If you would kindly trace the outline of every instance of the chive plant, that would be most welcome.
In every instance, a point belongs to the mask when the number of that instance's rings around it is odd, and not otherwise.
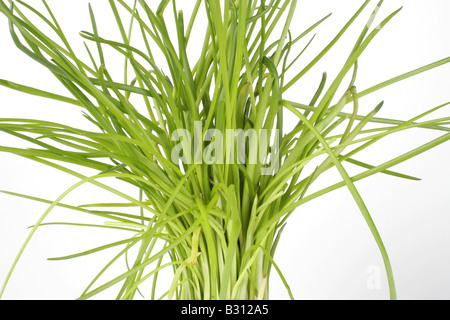
[[[376,117],[384,102],[374,105],[368,113],[362,114],[359,99],[388,86],[450,62],[448,57],[398,76],[361,91],[356,86],[359,59],[373,40],[398,13],[400,9],[383,18],[379,24],[373,23],[383,2],[364,1],[344,26],[333,35],[329,43],[303,68],[295,69],[308,45],[299,48],[300,40],[310,36],[330,16],[320,17],[307,30],[291,30],[297,0],[192,0],[192,15],[186,17],[177,7],[177,1],[108,0],[119,36],[114,39],[103,37],[93,9],[89,6],[91,29],[79,33],[84,40],[88,59],[83,60],[72,48],[50,6],[43,0],[43,12],[20,0],[0,2],[0,12],[8,19],[10,34],[17,48],[50,71],[65,88],[68,94],[62,95],[0,79],[0,85],[26,93],[77,106],[95,130],[82,129],[77,126],[42,120],[0,118],[0,130],[33,145],[28,148],[0,146],[0,151],[10,153],[44,164],[78,178],[78,182],[54,199],[50,200],[10,191],[3,193],[48,204],[48,208],[33,226],[11,267],[1,290],[2,294],[22,254],[36,230],[46,224],[45,219],[54,208],[60,207],[104,219],[104,225],[82,224],[78,226],[120,229],[129,233],[124,239],[85,251],[51,259],[63,260],[81,257],[109,249],[118,250],[82,292],[79,299],[89,299],[106,290],[117,288],[117,299],[134,299],[145,282],[151,285],[151,299],[269,299],[269,276],[276,271],[293,299],[291,290],[274,258],[278,243],[288,219],[299,206],[339,188],[348,188],[371,232],[383,259],[392,299],[396,298],[394,278],[387,251],[373,220],[354,182],[381,173],[412,180],[416,178],[390,170],[391,168],[449,140],[448,118],[424,119],[449,103],[441,104],[406,121]],[[291,101],[283,97],[328,54],[355,23],[368,9],[371,13],[337,75],[331,79],[325,72],[310,101]],[[439,137],[377,166],[358,160],[358,154],[391,134],[417,127],[443,133]],[[64,201],[69,194],[85,184],[91,184],[123,199],[122,203],[94,203],[72,206]],[[343,181],[313,192],[308,191],[319,177],[333,168],[339,172]],[[200,54],[194,58],[188,48],[194,36],[193,30],[201,14],[205,14]],[[128,269],[100,284],[99,279],[110,267],[125,259]],[[108,63],[110,51],[124,58],[123,78],[113,75],[114,66]],[[124,193],[106,182],[110,177],[135,188],[136,193]],[[160,282],[158,275],[167,268],[174,272],[171,283]],[[361,167],[362,173],[351,176],[345,168],[346,162]],[[287,131],[284,116],[295,117],[296,125]],[[82,168],[94,170],[94,175],[83,174]],[[161,296],[155,295],[159,286],[165,293]],[[41,24],[49,28],[50,32],[42,32]]]

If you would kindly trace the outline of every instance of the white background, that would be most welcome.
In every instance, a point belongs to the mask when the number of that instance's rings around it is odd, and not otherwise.
[[[356,184],[376,223],[389,253],[394,271],[399,299],[448,299],[450,295],[450,218],[449,207],[450,167],[450,142],[393,169],[422,178],[419,182],[407,181],[384,175],[375,176]],[[375,243],[348,191],[343,188],[300,207],[291,217],[280,242],[275,258],[289,283],[296,299],[387,299],[388,291],[382,260]],[[375,23],[403,5],[403,10],[380,33],[360,60],[360,70],[356,86],[362,90],[387,79],[440,59],[450,56],[450,2],[445,0],[388,0],[382,8]],[[109,252],[76,260],[49,263],[46,258],[70,254],[119,239],[123,235],[107,231],[48,226],[38,231],[27,248],[14,273],[4,295],[4,299],[76,299],[90,280],[113,254]],[[450,100],[450,65],[446,65],[381,91],[361,100],[361,112],[368,112],[384,99],[385,105],[377,116],[406,119]],[[6,153],[0,153],[0,188],[54,200],[77,179],[35,163]],[[28,234],[28,229],[46,209],[45,205],[0,194],[0,281],[4,278],[18,250]],[[316,39],[296,67],[301,68],[328,43],[357,9],[363,1],[301,0],[291,30],[296,35],[327,14],[334,13],[317,31]],[[58,82],[49,73],[15,48],[10,38],[6,18],[0,16],[0,78],[55,92],[65,93]],[[86,124],[78,108],[23,94],[0,87],[0,118],[17,117],[53,120],[82,127]],[[306,77],[292,88],[284,97],[305,103],[310,100],[323,72],[327,70],[330,80],[340,68],[376,2],[374,0],[339,45]],[[376,165],[438,136],[422,129],[396,135],[375,145],[358,158]],[[82,50],[82,43],[78,35],[79,30],[90,30],[87,1],[48,1],[76,49]],[[117,35],[110,10],[106,9],[107,1],[96,1],[92,4],[100,22],[100,34]],[[77,204],[100,201],[106,195],[87,185],[70,196],[64,202]],[[289,299],[274,269],[270,285],[271,299]],[[78,218],[72,213],[57,208],[46,221],[65,221]],[[339,180],[338,174],[331,175],[317,182],[316,189]],[[0,133],[0,145],[23,144]],[[203,41],[202,23],[193,35],[193,40]],[[379,276],[379,286],[370,286],[371,281]],[[449,107],[437,114],[441,116],[448,115]],[[297,48],[298,51],[311,38],[307,37]],[[114,294],[104,294],[103,298],[114,298]],[[189,1],[183,1],[184,6],[189,7]],[[40,1],[27,1],[32,4]]]

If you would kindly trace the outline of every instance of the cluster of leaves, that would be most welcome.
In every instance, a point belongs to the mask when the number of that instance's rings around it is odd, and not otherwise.
[[[131,237],[84,252],[54,259],[69,259],[121,246],[116,256],[106,264],[81,295],[80,299],[87,299],[119,283],[118,299],[133,299],[144,281],[153,279],[151,297],[155,300],[158,274],[163,268],[174,268],[173,280],[162,297],[184,299],[246,299],[269,298],[268,279],[272,266],[279,273],[291,297],[291,291],[273,257],[284,226],[288,218],[298,206],[338,188],[348,187],[380,248],[389,280],[391,298],[395,298],[395,286],[388,256],[380,236],[354,183],[377,173],[384,173],[408,179],[416,179],[388,169],[447,141],[450,137],[447,117],[424,121],[424,117],[446,105],[441,105],[407,121],[374,117],[382,103],[365,116],[359,113],[360,98],[397,82],[450,62],[447,58],[404,74],[359,92],[355,86],[359,58],[375,37],[400,10],[393,12],[377,26],[371,26],[383,1],[378,3],[340,71],[328,86],[326,73],[309,103],[302,103],[285,100],[283,94],[309,72],[336,44],[371,2],[366,0],[325,48],[289,81],[284,80],[313,39],[292,58],[295,46],[329,17],[325,17],[293,38],[290,28],[297,4],[297,0],[195,0],[189,22],[177,8],[176,1],[163,0],[153,9],[148,1],[136,0],[129,4],[123,0],[108,0],[120,34],[120,40],[105,39],[100,35],[93,9],[88,7],[93,30],[81,32],[90,60],[86,63],[78,58],[45,0],[46,14],[20,0],[8,3],[0,0],[0,11],[9,20],[12,39],[19,49],[51,72],[67,90],[69,97],[1,80],[0,84],[15,90],[79,106],[87,118],[99,130],[89,131],[58,123],[33,119],[0,119],[0,130],[34,144],[34,148],[0,147],[0,151],[11,153],[45,164],[79,178],[79,182],[52,201],[12,192],[8,194],[48,203],[49,207],[34,226],[14,262],[3,289],[28,242],[54,207],[58,206],[104,218],[108,227],[130,231]],[[278,150],[271,149],[271,161],[278,161],[279,169],[268,175],[260,174],[265,164],[241,163],[173,163],[171,156],[176,144],[171,138],[174,132],[183,128],[194,135],[196,121],[202,124],[203,136],[210,128],[224,132],[228,129],[277,129]],[[375,167],[354,158],[358,153],[390,134],[413,128],[423,128],[445,132],[441,137]],[[64,197],[88,182],[124,199],[124,203],[96,204],[77,206],[63,203]],[[202,9],[207,19],[203,45],[199,58],[193,64],[187,48]],[[94,288],[99,277],[114,263],[133,249],[138,248],[134,260],[126,272]],[[343,181],[311,194],[307,192],[316,179],[331,168],[337,168]],[[125,59],[124,80],[113,79],[104,47],[112,48]],[[139,197],[123,193],[101,180],[114,177],[139,189]],[[298,123],[292,131],[285,133],[283,115],[286,111],[298,118]],[[351,178],[344,167],[345,161],[362,167],[365,171]],[[98,175],[88,177],[60,162],[96,170]],[[322,155],[326,158],[313,170],[306,170],[307,166]],[[167,15],[171,15],[176,25],[175,35],[169,32]],[[139,214],[122,213],[119,207],[138,207]],[[135,30],[141,37],[142,48],[133,45]],[[43,33],[38,25],[43,23],[51,28],[52,34]],[[255,152],[254,145],[246,143],[247,155]],[[342,112],[347,104],[353,104],[353,113]],[[343,80],[354,72],[350,85]],[[168,66],[167,75],[160,67],[162,62]],[[346,92],[340,97],[335,97],[342,87]],[[128,26],[123,19],[125,13],[130,17]],[[270,42],[281,25],[280,33]],[[165,60],[158,62],[157,54]]]

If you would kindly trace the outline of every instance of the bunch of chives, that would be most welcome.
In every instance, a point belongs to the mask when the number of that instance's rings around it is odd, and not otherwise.
[[[88,227],[115,228],[129,232],[129,237],[87,251],[50,259],[61,260],[76,258],[109,249],[117,249],[117,255],[102,268],[80,295],[79,299],[87,299],[118,284],[117,299],[134,299],[144,282],[151,284],[150,299],[268,299],[271,270],[278,273],[292,299],[290,287],[273,258],[284,227],[299,206],[341,187],[347,188],[364,217],[383,258],[392,299],[397,298],[393,273],[386,249],[367,208],[355,185],[356,181],[381,173],[412,180],[417,179],[388,169],[447,141],[450,137],[447,117],[423,120],[427,116],[449,104],[445,103],[406,121],[375,117],[384,102],[374,106],[368,114],[360,114],[359,99],[374,92],[408,78],[450,62],[450,57],[411,71],[361,91],[356,88],[358,60],[372,41],[398,13],[400,9],[385,17],[379,25],[373,24],[383,1],[377,3],[338,74],[331,81],[325,73],[310,101],[290,101],[282,97],[325,56],[370,5],[371,1],[365,1],[331,40],[303,69],[293,70],[314,37],[303,47],[297,48],[300,40],[311,35],[329,16],[324,17],[302,32],[290,30],[297,5],[297,0],[192,0],[192,15],[186,18],[174,0],[163,0],[153,8],[150,1],[108,0],[120,37],[114,40],[103,38],[93,8],[88,6],[92,29],[82,33],[89,59],[83,62],[72,48],[49,5],[43,0],[43,12],[19,0],[0,2],[0,12],[8,19],[12,38],[17,48],[50,71],[68,91],[65,96],[2,80],[1,85],[29,94],[78,106],[96,130],[89,131],[65,124],[33,119],[0,119],[0,130],[32,144],[30,148],[0,146],[0,150],[42,163],[79,178],[79,182],[63,192],[55,201],[9,191],[3,193],[50,204],[35,224],[16,258],[1,290],[1,296],[21,255],[37,229],[46,224],[45,219],[56,206],[103,218],[106,225],[84,225]],[[421,128],[442,132],[441,136],[377,166],[357,160],[357,154],[393,133],[413,128]],[[89,183],[122,198],[124,203],[91,203],[77,206],[64,203],[64,198],[74,190]],[[197,60],[193,59],[188,48],[192,40],[194,27],[202,13],[206,18],[202,46]],[[317,179],[331,168],[337,169],[343,180],[313,193],[307,192]],[[114,78],[105,48],[112,49],[124,58],[123,79]],[[101,284],[98,280],[112,264],[132,260],[126,271]],[[115,178],[137,188],[137,194],[126,194],[103,182],[106,178]],[[174,270],[171,283],[159,282],[158,273],[167,268]],[[347,162],[364,168],[364,172],[351,177],[343,165]],[[297,118],[298,124],[287,133],[284,114]],[[95,176],[83,175],[80,170],[64,166],[60,162],[97,171]],[[246,132],[257,132],[256,140],[246,139]],[[120,208],[136,208],[136,213],[125,213]],[[343,112],[346,105],[352,105],[353,113]],[[141,47],[135,45],[135,34],[139,34]],[[309,170],[316,159],[322,159],[319,165]],[[169,20],[175,22],[174,32],[170,32]],[[40,23],[50,28],[50,33],[43,32]],[[163,288],[164,295],[156,296],[157,288]],[[174,154],[180,155],[179,161],[174,161]],[[258,157],[262,150],[265,162]],[[130,17],[125,25],[124,14]],[[226,135],[230,131],[241,134]],[[212,156],[206,162],[205,154]],[[344,88],[344,95],[337,95]]]

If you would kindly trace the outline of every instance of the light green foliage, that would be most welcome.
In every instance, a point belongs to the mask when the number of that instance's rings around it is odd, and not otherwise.
[[[52,72],[67,90],[67,97],[3,80],[0,84],[18,91],[78,106],[99,130],[89,131],[58,123],[29,119],[0,119],[0,130],[34,144],[34,148],[19,148],[0,146],[0,150],[40,162],[79,178],[79,182],[52,201],[12,192],[4,193],[49,204],[48,208],[31,230],[6,279],[2,293],[21,255],[37,228],[46,225],[45,219],[55,206],[105,218],[105,225],[75,224],[79,226],[121,229],[130,232],[129,237],[88,251],[52,259],[61,260],[74,258],[113,248],[118,253],[97,275],[79,298],[87,299],[121,282],[116,299],[133,299],[144,281],[152,281],[152,300],[159,285],[167,292],[160,298],[189,299],[269,299],[268,279],[274,266],[292,298],[292,293],[273,257],[283,229],[290,215],[302,204],[341,187],[348,188],[370,229],[383,257],[389,282],[391,298],[396,298],[394,279],[387,252],[369,212],[355,186],[356,181],[381,173],[412,180],[417,179],[388,169],[449,140],[448,117],[425,121],[421,119],[448,104],[432,109],[408,121],[376,118],[382,102],[366,115],[359,113],[359,99],[382,88],[449,62],[449,57],[361,91],[355,87],[359,58],[377,35],[400,10],[395,11],[376,26],[372,25],[382,1],[372,7],[373,14],[365,26],[337,76],[329,83],[326,73],[310,102],[288,101],[282,97],[328,53],[372,2],[366,1],[320,53],[292,78],[286,79],[305,49],[298,50],[295,44],[325,22],[328,15],[298,35],[291,34],[290,27],[297,4],[297,0],[202,0],[192,1],[193,15],[187,18],[177,8],[175,0],[161,1],[157,8],[150,8],[149,1],[139,0],[131,2],[109,0],[120,34],[120,41],[103,38],[93,11],[89,6],[92,30],[79,33],[85,39],[90,59],[82,62],[71,47],[49,6],[43,1],[47,12],[40,12],[22,1],[0,2],[0,10],[9,20],[12,39],[20,50]],[[204,135],[209,128],[224,132],[228,129],[278,129],[279,155],[272,152],[272,162],[279,156],[279,168],[270,175],[262,175],[263,163],[173,163],[170,154],[177,143],[170,138],[177,129],[186,129],[194,140],[195,121],[201,123]],[[413,128],[443,131],[442,136],[378,166],[357,161],[357,153],[391,134]],[[89,182],[123,199],[125,203],[106,203],[77,206],[64,204],[64,198],[75,189]],[[205,26],[204,43],[198,60],[193,61],[187,50],[197,18],[204,11],[209,25]],[[335,166],[343,181],[314,193],[308,193],[309,188],[319,176]],[[100,285],[96,281],[110,266],[121,258],[134,260],[127,271]],[[115,50],[125,59],[123,80],[114,79],[108,67],[108,54],[106,48]],[[122,193],[101,180],[114,177],[137,188],[139,196]],[[299,118],[293,131],[285,132],[283,114],[287,112]],[[165,268],[173,268],[173,283],[158,283],[158,273]],[[64,162],[98,171],[95,176],[88,176],[64,166]],[[352,178],[344,166],[347,161],[366,170]],[[137,29],[143,48],[134,47],[132,35]],[[51,27],[53,33],[43,33],[34,19]],[[315,159],[324,159],[314,170],[305,170]],[[169,33],[168,16],[176,23],[175,34]],[[137,214],[119,212],[121,207],[136,208]],[[247,156],[255,152],[254,146],[246,144]],[[347,104],[353,105],[353,113],[342,112]],[[161,69],[162,61],[169,67],[165,74]],[[341,97],[336,96],[341,88],[346,90]],[[353,74],[351,84],[343,80]]]

